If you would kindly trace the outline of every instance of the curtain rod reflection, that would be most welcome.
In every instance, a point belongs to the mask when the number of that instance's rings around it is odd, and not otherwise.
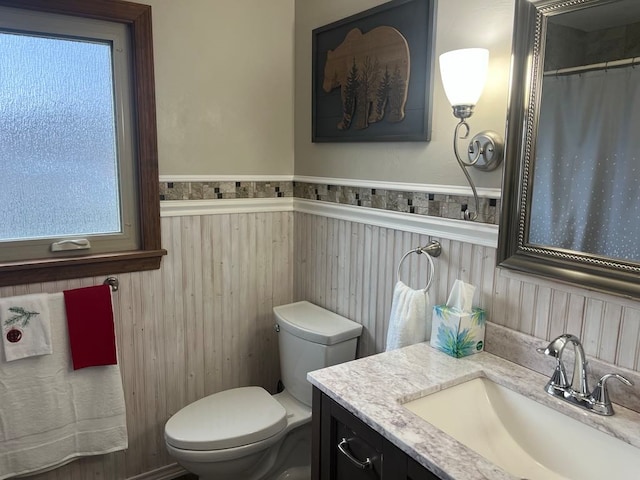
[[[553,70],[545,71],[543,76],[558,76],[589,72],[590,71],[605,70],[630,66],[634,66],[640,64],[640,57],[632,57],[629,58],[605,62],[573,67],[564,68]]]

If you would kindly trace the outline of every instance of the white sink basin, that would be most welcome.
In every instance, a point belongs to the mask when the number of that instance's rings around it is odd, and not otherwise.
[[[406,403],[403,406],[466,446],[518,478],[533,480],[576,480],[627,479],[640,478],[640,449],[595,429],[485,378],[477,378]]]

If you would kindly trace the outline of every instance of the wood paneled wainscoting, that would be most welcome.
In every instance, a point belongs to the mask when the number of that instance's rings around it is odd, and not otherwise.
[[[393,291],[396,280],[398,262],[404,253],[418,246],[425,246],[434,238],[442,243],[442,255],[434,260],[436,271],[429,293],[431,302],[445,302],[451,284],[457,277],[475,285],[480,289],[481,304],[489,310],[495,270],[495,249],[402,230],[309,214],[296,212],[295,225],[295,298],[308,300],[354,320],[365,327],[359,343],[359,357],[384,351]],[[426,259],[416,254],[407,258],[402,265],[399,276],[403,282],[415,289],[426,286],[429,267]]]
[[[459,279],[477,286],[476,303],[486,309],[489,321],[516,331],[548,340],[564,332],[570,332],[580,337],[589,356],[631,370],[640,370],[640,302],[495,268],[495,248],[476,241],[478,224],[465,223],[467,241],[450,240],[445,237],[414,233],[405,229],[371,225],[348,219],[300,212],[295,213],[295,298],[309,300],[363,324],[364,330],[359,349],[360,356],[382,352],[384,348],[398,261],[406,251],[435,239],[442,243],[442,255],[434,260],[436,273],[430,293],[430,303],[445,303],[454,280]],[[415,289],[426,284],[427,262],[416,255],[411,261],[406,260],[402,266],[401,279]]]
[[[185,405],[214,392],[238,386],[259,385],[274,393],[279,377],[277,338],[273,327],[272,306],[292,302],[293,280],[293,215],[291,211],[274,212],[162,217],[162,244],[168,251],[160,270],[116,275],[121,285],[113,297],[120,365],[124,384],[129,442],[128,451],[80,459],[55,470],[28,478],[35,480],[120,480],[128,478],[160,480],[177,476],[182,470],[175,467],[164,446],[163,427],[168,418]],[[43,292],[55,292],[102,283],[103,277],[0,288],[1,297]]]
[[[383,351],[398,260],[406,251],[435,239],[441,241],[444,253],[435,260],[436,274],[430,294],[432,303],[445,303],[453,281],[458,278],[478,286],[478,304],[487,309],[489,321],[545,340],[567,330],[581,337],[588,355],[633,370],[640,370],[640,303],[495,268],[495,245],[483,238],[482,225],[456,222],[453,231],[433,220],[425,229],[423,219],[403,213],[395,223],[394,215],[385,213],[387,220],[376,222],[364,208],[329,206],[295,199],[292,203],[275,204],[271,211],[229,212],[225,203],[217,213],[191,211],[165,215],[162,219],[162,246],[169,251],[160,270],[118,275],[121,287],[113,296],[120,358],[125,391],[130,445],[129,451],[79,460],[53,471],[31,478],[39,480],[74,480],[105,479],[166,480],[182,473],[164,451],[163,432],[164,422],[181,407],[208,394],[231,387],[254,384],[274,391],[279,375],[277,340],[273,327],[272,306],[306,299],[361,323],[365,329],[359,345],[359,357]],[[104,277],[0,288],[0,296],[59,291],[103,282]],[[402,265],[401,280],[416,289],[426,283],[427,262],[417,254]]]

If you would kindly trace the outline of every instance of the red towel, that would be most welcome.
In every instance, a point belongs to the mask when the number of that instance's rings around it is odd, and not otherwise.
[[[107,284],[64,291],[64,295],[71,353],[74,370],[94,366],[117,364],[115,336],[110,288]]]

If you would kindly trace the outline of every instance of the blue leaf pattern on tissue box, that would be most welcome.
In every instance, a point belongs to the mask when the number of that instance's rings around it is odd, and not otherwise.
[[[437,348],[450,355],[458,358],[472,354],[473,354],[476,347],[476,342],[469,329],[464,329],[459,332],[455,329],[440,323],[437,334]]]
[[[434,310],[431,339],[431,345],[449,355],[458,358],[481,352],[484,347],[484,337],[486,321],[486,312],[482,309],[474,306],[470,312],[462,312],[456,308],[445,305],[435,305]]]

